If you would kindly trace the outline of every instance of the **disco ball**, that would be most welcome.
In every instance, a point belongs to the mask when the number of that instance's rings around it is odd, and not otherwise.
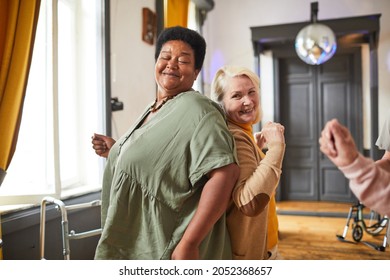
[[[337,48],[336,39],[334,32],[327,26],[319,23],[312,23],[301,29],[296,37],[295,44],[295,49],[298,55],[305,63],[313,65],[318,65],[323,63],[330,59],[335,53]]]

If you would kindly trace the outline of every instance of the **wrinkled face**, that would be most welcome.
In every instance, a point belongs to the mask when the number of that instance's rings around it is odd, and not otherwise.
[[[163,45],[155,66],[155,76],[158,87],[158,92],[163,95],[175,95],[191,89],[195,80],[196,80],[199,70],[195,70],[195,59],[194,52],[188,44],[182,41],[176,40],[172,41],[168,41]]]
[[[256,122],[259,115],[259,94],[257,89],[249,78],[245,76],[240,76],[231,78],[227,81],[227,85],[225,93],[222,101],[227,117],[237,123],[248,124],[252,124]]]

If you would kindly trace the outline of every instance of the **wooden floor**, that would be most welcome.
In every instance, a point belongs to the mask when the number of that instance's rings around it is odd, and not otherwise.
[[[379,246],[383,245],[385,229],[377,236],[372,236],[364,231],[361,242],[355,243],[342,242],[337,239],[336,235],[342,235],[347,221],[346,216],[352,204],[338,203],[286,202],[277,202],[278,212],[284,214],[278,214],[279,224],[279,235],[280,240],[279,247],[280,252],[284,259],[289,260],[390,260],[390,246],[386,247],[384,252],[378,251],[364,244],[362,241],[367,241]],[[351,220],[345,240],[349,241],[353,241],[352,235],[352,228],[353,220]],[[364,209],[364,215],[369,214],[369,209]],[[364,221],[368,223],[369,219]]]

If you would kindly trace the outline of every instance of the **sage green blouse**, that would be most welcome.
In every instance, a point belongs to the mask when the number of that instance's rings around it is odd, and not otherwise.
[[[96,250],[95,259],[169,259],[196,210],[202,189],[207,180],[205,175],[214,169],[236,162],[235,147],[234,140],[227,127],[224,115],[219,106],[208,98],[195,91],[191,91],[180,94],[166,103],[145,125],[141,126],[142,120],[148,115],[148,109],[127,133],[111,148],[104,174],[102,192],[102,234]],[[227,232],[225,215],[223,215],[202,243],[200,253],[201,259],[231,259],[230,239]]]

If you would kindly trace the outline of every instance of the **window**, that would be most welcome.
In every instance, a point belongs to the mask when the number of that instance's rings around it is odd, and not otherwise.
[[[0,190],[0,205],[21,204],[38,204],[44,196],[49,195],[59,198],[88,192],[100,189],[104,160],[99,158],[91,148],[91,137],[94,132],[104,133],[105,115],[104,45],[104,0],[42,0],[30,72],[18,141],[16,150]]]

